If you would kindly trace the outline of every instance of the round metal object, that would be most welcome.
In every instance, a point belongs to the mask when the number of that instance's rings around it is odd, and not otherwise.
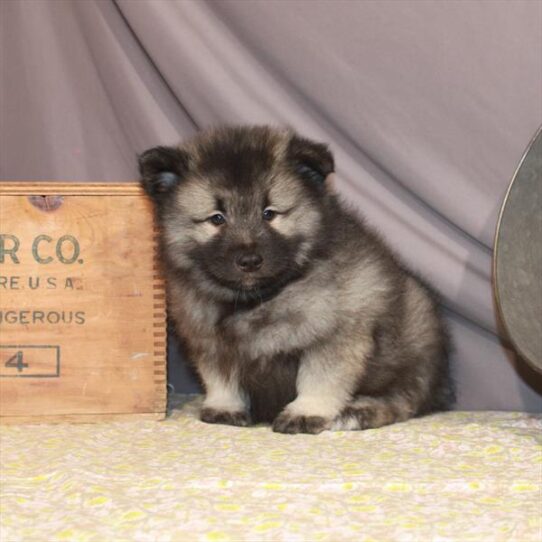
[[[542,372],[542,127],[534,137],[522,159],[510,184],[501,209],[496,232],[494,251],[494,282],[496,301],[508,336],[520,355],[537,370]]]

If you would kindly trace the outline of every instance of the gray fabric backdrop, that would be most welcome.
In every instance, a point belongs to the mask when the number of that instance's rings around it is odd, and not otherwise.
[[[456,344],[454,363],[461,408],[542,410],[541,380],[501,345],[491,289],[492,241],[499,207],[516,165],[542,118],[542,3],[535,1],[326,1],[270,0],[266,1],[84,0],[1,0],[1,95],[0,175],[3,180],[130,180],[136,177],[135,154],[158,143],[172,144],[206,126],[221,123],[288,123],[306,135],[329,142],[337,158],[339,190],[374,223],[409,264],[426,276],[443,294]],[[178,390],[193,386],[175,362],[170,375]]]

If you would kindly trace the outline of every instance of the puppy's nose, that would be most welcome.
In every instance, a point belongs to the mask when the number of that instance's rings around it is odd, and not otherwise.
[[[238,256],[236,260],[236,264],[239,269],[244,272],[253,272],[258,270],[262,266],[263,260],[262,256],[258,254],[254,253],[245,253]]]

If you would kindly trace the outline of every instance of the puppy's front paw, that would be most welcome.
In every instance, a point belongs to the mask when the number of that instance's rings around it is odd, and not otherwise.
[[[294,415],[287,412],[283,412],[273,421],[273,431],[281,433],[294,434],[300,433],[317,434],[331,427],[331,421],[321,416],[312,416]]]
[[[222,424],[245,427],[251,423],[248,415],[245,411],[233,411],[235,412],[219,410],[208,407],[203,407],[200,413],[200,418],[203,422],[215,424]]]

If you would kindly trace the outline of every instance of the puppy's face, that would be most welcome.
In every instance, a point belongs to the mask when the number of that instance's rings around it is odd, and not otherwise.
[[[302,274],[317,240],[322,221],[322,213],[328,193],[326,178],[333,170],[333,158],[325,146],[299,137],[289,130],[276,130],[266,127],[239,127],[221,129],[205,133],[180,148],[159,147],[151,149],[142,154],[139,161],[143,187],[154,201],[163,230],[166,256],[173,266],[194,272],[204,287],[225,299],[233,299],[237,297],[263,297]]]

